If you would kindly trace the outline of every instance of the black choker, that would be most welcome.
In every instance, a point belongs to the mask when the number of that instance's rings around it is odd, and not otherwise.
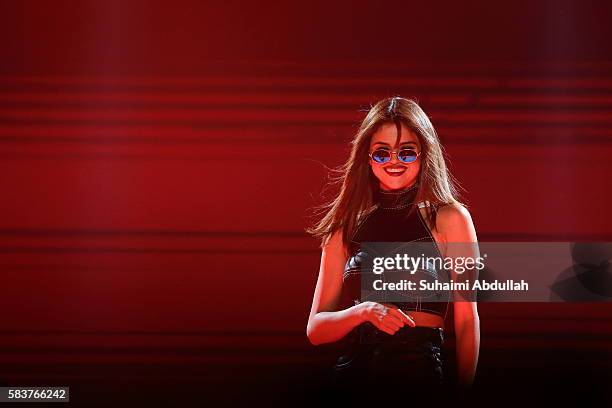
[[[374,202],[378,204],[379,208],[388,209],[398,209],[407,208],[414,204],[418,189],[418,184],[416,183],[410,187],[400,190],[396,190],[386,191],[379,188],[374,192]]]

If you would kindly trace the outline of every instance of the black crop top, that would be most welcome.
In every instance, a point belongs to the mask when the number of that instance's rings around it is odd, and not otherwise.
[[[366,253],[362,250],[361,242],[435,242],[433,237],[422,216],[418,204],[415,200],[418,187],[418,183],[406,189],[394,191],[375,190],[373,198],[376,208],[360,220],[356,231],[349,243],[349,256],[344,269],[343,277],[342,302],[347,306],[361,303],[361,264]],[[406,311],[422,311],[438,315],[445,318],[448,308],[448,297],[444,297],[444,301],[436,302],[431,301],[419,302],[417,298],[414,302],[389,302]],[[442,256],[437,244],[434,244],[435,256]],[[448,273],[445,269],[440,272],[446,274],[443,278],[448,278]],[[412,213],[408,212],[415,207]]]

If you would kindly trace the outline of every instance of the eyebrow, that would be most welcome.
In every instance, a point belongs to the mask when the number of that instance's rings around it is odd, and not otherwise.
[[[405,142],[400,144],[400,147],[406,145],[414,145],[416,148],[417,144],[414,142]],[[377,142],[376,144],[375,142],[373,146],[380,145],[386,146],[390,147],[390,145],[386,143],[382,142]]]

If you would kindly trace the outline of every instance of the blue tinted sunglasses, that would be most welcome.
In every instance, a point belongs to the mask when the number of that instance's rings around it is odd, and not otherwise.
[[[392,158],[392,154],[396,154],[398,160],[403,163],[411,163],[415,162],[420,154],[420,152],[416,152],[414,149],[408,148],[403,148],[398,151],[393,151],[383,148],[379,148],[368,154],[375,163],[382,164],[390,162]]]

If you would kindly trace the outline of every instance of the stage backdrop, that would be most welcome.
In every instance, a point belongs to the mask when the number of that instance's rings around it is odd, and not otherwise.
[[[12,385],[72,384],[75,399],[84,388],[103,397],[124,384],[223,384],[240,369],[238,385],[264,377],[315,378],[333,361],[334,347],[311,347],[304,333],[320,260],[319,244],[302,231],[309,224],[308,209],[322,202],[327,170],[346,160],[348,144],[370,104],[383,97],[399,95],[416,99],[431,118],[448,154],[451,170],[465,190],[463,194],[481,241],[611,241],[612,222],[609,214],[612,141],[612,67],[603,40],[611,35],[586,20],[599,17],[591,11],[530,6],[541,19],[524,17],[520,4],[503,12],[492,9],[402,8],[403,14],[374,4],[329,4],[325,9],[278,4],[263,6],[232,4],[214,7],[199,3],[88,2],[3,3],[0,96],[0,249],[2,326],[0,330],[0,382]],[[480,381],[493,383],[518,372],[566,370],[570,376],[611,368],[612,308],[601,304],[481,304],[482,343]],[[452,325],[449,319],[449,345],[452,351]],[[488,12],[486,20],[473,17]]]

